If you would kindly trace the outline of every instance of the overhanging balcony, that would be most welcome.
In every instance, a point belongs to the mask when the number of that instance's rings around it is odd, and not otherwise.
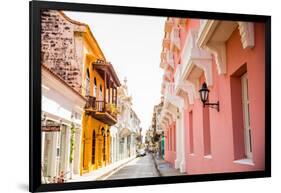
[[[198,46],[203,49],[207,48],[215,57],[217,68],[219,74],[225,74],[227,70],[226,61],[226,43],[231,36],[234,31],[238,28],[240,35],[242,46],[245,49],[253,48],[255,45],[255,41],[254,26],[253,22],[228,21],[214,20],[200,20],[200,25],[197,42]]]
[[[177,108],[183,108],[184,104],[183,100],[179,97],[175,95],[175,90],[174,83],[168,82],[166,82],[165,87],[164,96],[164,100],[163,109],[173,113],[174,114],[176,114],[177,110]]]
[[[171,42],[170,45],[170,49],[173,50],[180,50],[180,31],[179,27],[174,27],[172,30],[170,38],[171,39],[170,42]]]
[[[86,114],[87,114],[102,122],[107,124],[111,126],[117,123],[117,112],[115,104],[105,102],[100,100],[96,100],[96,98],[91,96],[87,96],[87,101],[85,106],[85,110]]]
[[[197,45],[197,41],[196,43],[198,33],[197,30],[191,30],[187,36],[182,53],[181,52],[182,65],[181,69],[177,72],[179,77],[177,78],[179,83],[183,81],[188,80],[192,82],[199,82],[196,80],[198,80],[203,73],[204,73],[205,78],[208,85],[212,85],[212,57],[210,53],[203,49],[200,49]]]

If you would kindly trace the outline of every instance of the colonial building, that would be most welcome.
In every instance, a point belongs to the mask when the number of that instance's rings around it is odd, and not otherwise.
[[[213,173],[243,171],[255,171],[264,169],[264,151],[265,143],[264,139],[265,127],[265,105],[264,101],[265,93],[264,76],[265,63],[264,24],[260,23],[210,20],[167,18],[166,29],[171,43],[176,39],[175,44],[178,49],[173,50],[174,67],[171,71],[168,87],[164,85],[164,90],[171,89],[174,96],[181,101],[177,109],[178,114],[173,113],[174,111],[167,112],[163,116],[162,123],[166,128],[168,136],[170,135],[169,124],[173,122],[173,116],[177,114],[177,120],[183,118],[181,125],[175,124],[176,130],[183,127],[182,138],[176,138],[176,145],[180,139],[180,146],[176,146],[176,153],[178,153],[178,147],[184,146],[179,150],[184,152],[182,159],[185,163],[184,169],[190,174]],[[203,88],[209,90],[209,96],[206,100],[204,105],[198,91]],[[164,109],[168,106],[169,102],[164,102]],[[169,161],[174,161],[169,156],[165,158]],[[166,93],[166,100],[172,95]],[[176,30],[178,36],[172,36]]]
[[[42,22],[41,32],[42,44],[41,72],[42,76],[42,121],[41,125],[42,137],[42,155],[41,159],[42,163],[42,183],[55,183],[70,179],[73,173],[79,175],[82,131],[82,120],[83,108],[86,103],[86,98],[82,95],[81,84],[80,70],[82,66],[74,57],[73,35],[71,35],[70,29],[73,29],[74,24],[70,23],[65,17],[63,13],[56,11],[44,11],[41,18]]]
[[[140,130],[140,120],[132,108],[132,97],[128,95],[127,81],[125,80],[123,85],[119,87],[117,92],[118,104],[118,114],[117,118],[118,122],[115,126],[113,126],[114,133],[112,132],[111,136],[112,146],[111,144],[112,149],[111,152],[112,158],[112,162],[123,160],[131,157],[135,157],[136,153],[136,147],[138,142],[136,139]]]
[[[162,96],[161,101],[158,105],[155,105],[153,109],[152,122],[151,126],[153,130],[153,141],[155,144],[155,149],[158,155],[162,158],[164,157],[164,140],[165,136],[164,135],[164,130],[163,130],[160,122],[160,118],[163,106],[163,98]]]
[[[117,87],[121,85],[111,63],[108,62],[103,54],[88,25],[70,19],[61,11],[51,11],[42,11],[42,65],[46,66],[51,72],[80,94],[84,101],[83,105],[73,103],[69,106],[80,108],[80,112],[79,116],[81,131],[81,139],[79,138],[73,148],[76,149],[74,163],[78,163],[80,167],[80,174],[100,168],[110,163],[110,126],[114,125],[117,121]]]
[[[161,60],[160,67],[164,70],[161,93],[164,97],[163,106],[160,118],[161,125],[164,129],[165,141],[165,159],[169,162],[173,164],[175,168],[180,169],[181,172],[185,172],[185,147],[184,138],[185,134],[184,121],[184,111],[185,101],[175,93],[175,71],[177,67],[178,62],[180,59],[181,44],[180,43],[180,29],[183,28],[185,20],[177,18],[168,18],[165,24],[165,33],[162,46]]]
[[[48,68],[44,65],[42,65],[42,158],[42,183],[50,183],[57,182],[59,178],[67,179],[71,178],[73,172],[75,174],[79,174],[80,160],[80,147],[82,128],[81,121],[82,109],[86,101],[84,97],[63,81],[60,77],[56,75]]]

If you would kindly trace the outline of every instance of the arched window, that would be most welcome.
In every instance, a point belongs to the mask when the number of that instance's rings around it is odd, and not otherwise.
[[[92,142],[92,164],[95,164],[95,152],[96,140],[96,136],[95,131],[93,131]]]

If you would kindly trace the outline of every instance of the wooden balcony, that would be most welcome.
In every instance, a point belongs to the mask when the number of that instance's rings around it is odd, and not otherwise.
[[[87,96],[87,101],[85,107],[86,114],[87,114],[102,122],[107,124],[110,126],[111,126],[117,123],[117,110],[116,105],[112,103],[108,103],[104,101],[98,100],[96,100],[96,98],[91,96]]]

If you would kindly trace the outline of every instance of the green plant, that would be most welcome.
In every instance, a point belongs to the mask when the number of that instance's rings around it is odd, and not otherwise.
[[[75,131],[76,129],[74,123],[72,123],[71,126],[71,130],[70,145],[70,163],[72,163],[74,154],[75,142]]]

